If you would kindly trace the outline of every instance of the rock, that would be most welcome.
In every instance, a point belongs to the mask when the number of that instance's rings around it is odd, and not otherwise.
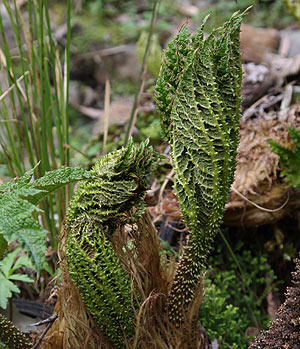
[[[199,8],[196,6],[188,3],[184,3],[182,4],[178,4],[177,9],[179,13],[187,17],[191,17],[196,16],[199,12]]]
[[[132,107],[133,102],[133,98],[124,98],[111,103],[109,111],[109,118],[108,122],[109,126],[115,124],[119,125],[123,125],[127,123],[129,119]],[[99,113],[97,122],[93,130],[93,134],[96,135],[103,132],[104,122],[104,110],[100,110]]]
[[[86,85],[88,85],[94,88],[102,86],[104,89],[105,82],[108,76],[111,80],[114,76],[118,81],[123,80],[132,80],[134,83],[138,81],[141,65],[137,57],[136,48],[136,44],[127,44],[129,45],[124,45],[103,49],[90,54],[81,54],[73,57],[71,62],[70,77],[73,80],[84,81]]]
[[[117,51],[113,54],[107,54],[108,50],[102,50],[101,57],[105,65],[111,73],[114,69],[114,73],[118,80],[123,80],[130,79],[136,82],[138,81],[139,75],[141,68],[141,64],[137,57],[136,48],[135,44],[122,45],[122,46],[118,53]]]
[[[279,32],[280,40],[280,50],[279,50],[282,54],[282,56],[293,57],[294,57],[300,54],[300,30],[283,30]]]
[[[103,98],[102,97],[96,90],[89,86],[82,83],[82,82],[74,80],[70,80],[69,89],[69,101],[70,105],[77,107],[78,105],[82,105],[86,107],[103,107],[103,103],[101,103]]]
[[[266,53],[274,52],[278,49],[279,43],[279,35],[277,29],[272,29],[256,28],[252,26],[245,24],[241,24],[241,45],[242,57],[243,61],[248,62],[261,63]]]
[[[253,63],[243,64],[243,69],[242,92],[241,90],[242,96],[242,109],[244,110],[252,105],[253,103],[266,94],[270,87],[274,86],[275,80],[274,76],[270,72],[268,68],[262,65],[258,65]]]

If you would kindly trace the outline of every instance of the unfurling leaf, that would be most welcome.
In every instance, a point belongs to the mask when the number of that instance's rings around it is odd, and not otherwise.
[[[174,187],[180,206],[183,217],[190,231],[190,236],[178,266],[169,297],[169,318],[177,324],[183,322],[183,312],[193,299],[205,266],[204,262],[212,246],[213,239],[219,228],[233,179],[235,167],[240,114],[242,70],[239,37],[241,22],[247,11],[241,14],[235,13],[229,21],[205,38],[203,29],[207,16],[197,34],[192,36],[185,25],[181,29],[164,54],[161,72],[157,82],[156,92],[157,104],[161,117],[163,136],[170,144],[173,165],[175,173],[175,182]]]

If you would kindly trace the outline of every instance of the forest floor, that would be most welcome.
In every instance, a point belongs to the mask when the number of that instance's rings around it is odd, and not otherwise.
[[[241,45],[243,66],[242,107],[239,144],[235,180],[226,209],[222,227],[222,234],[216,239],[215,247],[208,262],[207,282],[224,291],[209,296],[223,298],[226,304],[215,310],[222,312],[229,303],[240,309],[245,309],[247,302],[252,308],[252,314],[246,309],[240,313],[246,324],[241,330],[248,337],[254,336],[274,317],[279,305],[283,302],[286,287],[291,285],[291,273],[294,269],[293,259],[297,257],[300,246],[300,190],[288,186],[282,177],[279,156],[270,149],[267,140],[272,139],[285,146],[293,147],[286,125],[300,128],[300,28],[289,14],[279,5],[279,1],[273,1],[273,20],[261,3],[254,7],[241,30]],[[129,120],[141,68],[141,58],[138,51],[146,47],[141,34],[149,28],[151,9],[146,1],[132,2],[134,8],[118,6],[108,1],[103,9],[91,0],[88,6],[79,6],[74,11],[72,22],[70,90],[70,109],[72,165],[91,166],[103,152],[104,131],[108,133],[105,152],[115,149],[123,144],[126,125]],[[161,162],[146,197],[149,211],[158,230],[163,247],[177,257],[188,233],[182,220],[178,203],[172,188],[172,171],[168,145],[161,139],[159,117],[155,109],[154,89],[157,73],[155,66],[162,50],[184,22],[189,19],[189,28],[194,32],[207,12],[213,11],[208,29],[228,18],[233,11],[239,8],[239,4],[221,5],[212,1],[176,2],[169,14],[169,2],[162,2],[155,29],[155,47],[152,66],[149,66],[133,132],[133,141],[138,142],[148,137],[155,149],[166,155],[166,160]],[[14,313],[19,311],[24,315],[13,315],[22,330],[28,331],[35,315],[39,319],[49,317],[56,298],[48,299],[55,289],[55,283],[45,272],[35,287],[21,285],[21,294],[13,300]],[[63,48],[66,40],[65,9],[61,2],[54,2],[50,8],[54,22],[53,28],[56,39]],[[109,95],[109,105],[108,130],[105,129],[105,92]],[[211,328],[211,341],[218,331],[218,324],[210,324],[203,314],[202,320]],[[48,258],[56,266],[57,252],[49,247]],[[40,294],[40,283],[48,287]],[[213,348],[219,347],[217,338]]]

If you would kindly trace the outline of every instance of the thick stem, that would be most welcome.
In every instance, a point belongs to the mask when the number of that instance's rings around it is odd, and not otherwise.
[[[168,312],[169,320],[179,326],[184,320],[184,314],[193,300],[195,295],[201,286],[201,277],[205,269],[204,263],[206,258],[206,254],[200,253],[199,246],[194,242],[190,236],[179,262],[174,279],[168,299]]]
[[[32,347],[32,345],[29,338],[13,325],[13,323],[6,318],[6,317],[1,314],[0,315],[0,341],[1,341],[10,349],[28,349]]]

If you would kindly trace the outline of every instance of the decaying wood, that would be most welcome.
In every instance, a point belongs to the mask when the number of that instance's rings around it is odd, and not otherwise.
[[[264,57],[267,52],[273,52],[278,49],[279,41],[279,37],[277,29],[266,28],[268,29],[260,28],[256,28],[252,26],[245,24],[241,24],[241,49],[243,57],[243,61],[250,62],[261,63]]]
[[[225,224],[234,225],[252,226],[270,223],[283,217],[300,207],[300,199],[299,190],[293,190],[289,189],[280,176],[279,156],[272,152],[267,142],[268,139],[272,139],[285,146],[292,146],[286,126],[300,127],[300,105],[294,105],[287,109],[283,109],[277,112],[273,111],[264,114],[258,118],[251,120],[245,120],[241,123],[240,136],[240,144],[238,149],[237,166],[233,187],[239,192],[248,198],[248,202],[235,193],[231,192],[224,219]],[[267,212],[256,207],[249,202],[251,201],[258,205],[268,209],[275,209],[281,206],[288,199],[287,203],[281,210],[273,212]]]
[[[240,142],[238,150],[237,165],[233,187],[241,194],[247,198],[245,199],[232,190],[226,208],[224,219],[225,225],[249,227],[266,224],[273,222],[280,219],[289,214],[293,215],[293,212],[300,207],[300,189],[290,189],[280,175],[281,171],[278,154],[273,153],[266,140],[272,139],[284,146],[292,147],[292,143],[290,139],[289,132],[286,126],[300,127],[300,104],[294,105],[288,108],[282,108],[278,111],[272,111],[266,112],[264,109],[269,100],[269,95],[257,105],[258,110],[249,117],[241,119],[240,134]],[[148,209],[156,221],[158,217],[167,216],[166,223],[181,220],[180,209],[176,198],[172,191],[166,190],[158,206]],[[284,103],[284,96],[281,96],[282,106]],[[270,210],[274,210],[274,212],[267,212]]]

